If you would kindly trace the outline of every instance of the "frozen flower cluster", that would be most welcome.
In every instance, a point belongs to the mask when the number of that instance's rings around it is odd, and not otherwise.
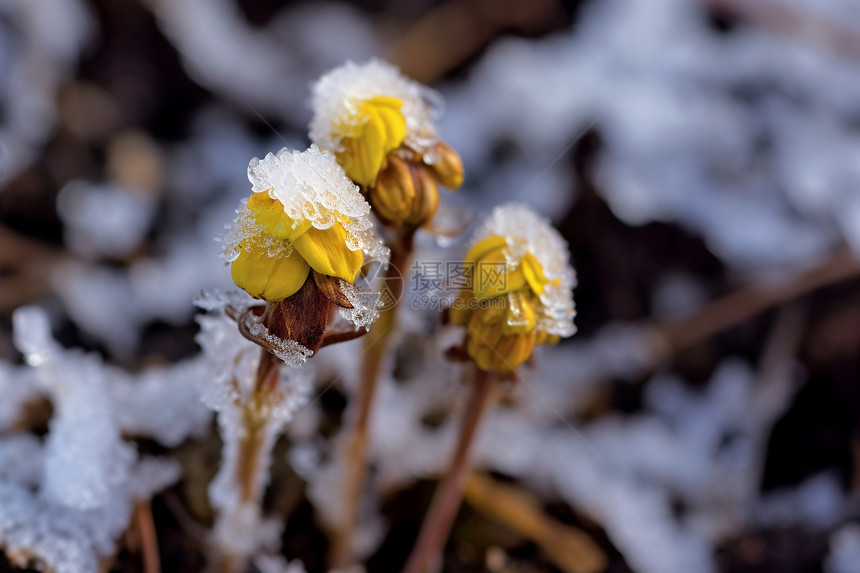
[[[242,499],[236,471],[263,347],[289,365],[276,377],[258,436],[265,466],[285,462],[272,452],[279,434],[290,434],[289,462],[302,477],[319,523],[342,522],[344,507],[333,494],[345,478],[338,460],[350,437],[314,388],[355,398],[361,342],[311,351],[262,318],[267,302],[238,293],[199,297],[202,313],[194,323],[193,293],[233,287],[217,249],[234,264],[249,237],[258,237],[259,265],[301,254],[305,266],[334,272],[321,288],[338,300],[326,315],[330,327],[347,318],[343,333],[372,328],[381,308],[360,275],[364,262],[389,255],[370,227],[375,216],[385,230],[462,230],[481,213],[490,213],[466,246],[451,237],[415,236],[414,257],[441,262],[483,243],[474,260],[506,266],[505,316],[486,315],[484,335],[531,326],[548,342],[574,333],[574,274],[557,224],[574,247],[581,279],[612,267],[623,282],[642,262],[616,244],[579,237],[583,206],[605,208],[609,224],[638,238],[657,227],[709,253],[708,269],[660,268],[633,285],[588,283],[579,299],[581,337],[545,348],[534,363],[523,362],[516,390],[487,419],[475,448],[477,468],[505,476],[544,502],[559,500],[598,524],[607,534],[601,544],[638,573],[718,572],[720,552],[747,531],[812,531],[826,573],[853,572],[860,550],[851,490],[830,467],[778,489],[761,491],[776,422],[797,406],[796,391],[810,380],[791,349],[778,354],[778,374],[733,353],[748,333],[724,356],[721,341],[708,346],[707,371],[688,376],[650,321],[687,318],[716,293],[822,260],[842,246],[860,246],[858,64],[829,52],[821,35],[803,36],[738,17],[721,29],[702,5],[681,0],[602,0],[583,3],[572,25],[541,38],[499,37],[439,85],[441,96],[375,56],[385,52],[377,22],[356,8],[335,3],[296,5],[252,25],[235,0],[153,0],[150,4],[161,37],[173,46],[188,77],[206,92],[173,138],[150,137],[164,158],[159,187],[140,193],[114,172],[98,178],[85,157],[99,155],[111,129],[76,119],[69,109],[96,109],[100,120],[136,111],[93,78],[73,77],[82,55],[102,62],[95,14],[80,0],[0,3],[0,102],[9,120],[0,130],[0,181],[15,180],[16,194],[35,181],[56,192],[60,229],[35,256],[21,251],[35,278],[23,291],[48,311],[20,308],[13,323],[17,349],[1,343],[0,410],[0,544],[12,563],[72,573],[98,570],[121,546],[135,507],[183,478],[171,452],[219,429],[225,447],[209,491],[216,515],[208,549],[245,555],[259,571],[299,573],[304,567],[280,554],[284,519]],[[462,328],[435,327],[437,314],[411,312],[404,302],[393,330],[396,350],[385,358],[368,444],[373,470],[363,493],[359,555],[373,555],[394,526],[386,504],[419,480],[439,478],[452,454],[463,397],[460,367],[442,360],[443,352],[462,342]],[[852,1],[775,0],[767,4],[837,23],[853,34],[858,13]],[[67,319],[80,343],[104,350],[104,357],[66,349],[51,338],[47,317]],[[63,181],[64,163],[39,159],[79,140],[88,146],[71,181]],[[343,249],[298,249],[305,232],[341,230]],[[157,352],[189,354],[197,327],[200,353],[167,365],[144,366]],[[223,245],[213,242],[247,190],[246,172],[253,187]],[[432,190],[463,184],[463,162],[469,169],[463,192],[446,206]],[[334,169],[349,150],[368,162],[345,174]],[[37,405],[51,404],[46,429],[28,418]],[[272,118],[281,134],[260,132],[257,115]],[[370,155],[357,154],[362,133],[379,145]],[[166,454],[142,455],[139,440],[162,447]],[[10,250],[1,245],[0,279],[6,278]],[[465,325],[481,313],[453,314],[452,322]],[[261,472],[252,487],[265,491],[269,474]],[[771,319],[769,315],[753,328],[756,338]],[[526,200],[529,210],[503,204]],[[594,325],[604,310],[612,322]],[[171,342],[184,335],[189,349]]]

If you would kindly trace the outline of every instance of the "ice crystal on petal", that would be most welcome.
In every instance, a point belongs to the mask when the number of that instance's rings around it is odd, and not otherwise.
[[[357,220],[351,224],[352,228],[363,230],[370,226],[368,215],[371,208],[339,166],[333,154],[312,146],[307,151],[290,151],[285,148],[276,154],[270,153],[262,159],[253,158],[248,167],[248,176],[254,193],[267,192],[283,204],[285,213],[295,221],[308,220],[318,229],[326,229],[347,217]]]
[[[436,92],[402,75],[397,68],[388,63],[374,59],[362,64],[348,62],[324,75],[317,81],[312,90],[312,103],[314,114],[310,127],[311,140],[325,150],[339,151],[343,133],[337,133],[339,126],[355,126],[366,120],[357,113],[361,102],[379,96],[389,96],[399,98],[403,103],[402,112],[406,121],[407,133],[404,144],[425,156],[425,162],[434,163],[437,159],[431,150],[438,141],[437,128],[435,122],[442,104],[441,96]]]
[[[289,151],[286,147],[276,154],[270,153],[262,159],[253,158],[248,167],[248,176],[254,193],[267,193],[282,204],[286,215],[296,222],[308,221],[317,229],[326,229],[339,222],[347,232],[346,246],[353,251],[362,250],[367,260],[387,261],[389,252],[377,235],[373,231],[369,205],[357,188],[346,176],[333,155],[313,145],[305,151]],[[267,234],[264,228],[256,222],[245,201],[237,211],[237,217],[222,236],[222,255],[227,262],[232,262],[238,255],[237,247],[245,238],[253,237],[267,248],[269,257],[289,255],[294,247],[290,242]]]

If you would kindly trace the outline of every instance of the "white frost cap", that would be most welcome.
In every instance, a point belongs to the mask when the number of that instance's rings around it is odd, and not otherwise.
[[[527,251],[538,260],[546,277],[549,281],[539,298],[541,305],[539,309],[536,328],[550,334],[566,337],[575,333],[576,329],[573,321],[576,315],[572,291],[577,283],[575,271],[569,263],[569,251],[568,244],[547,218],[541,217],[524,204],[510,203],[496,207],[474,235],[472,245],[492,236],[504,236],[508,245],[503,252],[510,270],[518,268]]]
[[[320,230],[329,228],[337,222],[341,223],[348,233],[347,246],[352,251],[362,250],[369,259],[387,261],[389,251],[372,231],[373,224],[370,217],[370,206],[355,185],[347,177],[331,152],[321,150],[314,144],[306,151],[291,151],[284,148],[276,154],[269,153],[263,159],[253,158],[248,165],[248,177],[254,193],[267,193],[283,205],[285,213],[296,222],[307,221]],[[224,256],[230,262],[239,254],[235,250],[240,241],[250,235],[261,232],[250,219],[250,212],[245,206],[238,210],[237,223],[225,239]]]
[[[437,92],[406,77],[392,64],[376,59],[372,59],[360,65],[350,61],[322,76],[312,87],[313,118],[310,125],[310,139],[322,148],[340,152],[342,135],[336,133],[338,126],[356,126],[368,120],[358,114],[361,103],[369,99],[380,96],[396,97],[404,103],[401,109],[406,122],[407,133],[404,143],[413,150],[424,155],[427,162],[432,163],[432,148],[438,141],[436,119],[442,104],[442,98]]]

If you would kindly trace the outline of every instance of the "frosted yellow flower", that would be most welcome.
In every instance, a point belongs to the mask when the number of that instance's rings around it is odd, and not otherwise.
[[[572,290],[575,285],[575,273],[568,263],[567,245],[560,235],[543,219],[523,205],[509,204],[496,208],[478,233],[465,259],[471,279],[471,287],[462,291],[450,310],[450,321],[467,327],[466,351],[481,370],[505,372],[514,370],[530,357],[535,346],[541,344],[553,344],[575,332]]]
[[[357,326],[368,326],[377,315],[375,307],[368,308],[356,298],[352,287],[366,259],[387,261],[388,250],[373,232],[369,205],[354,184],[348,179],[332,154],[312,147],[302,152],[284,150],[250,162],[248,172],[253,192],[237,211],[237,217],[225,241],[224,257],[230,262],[233,281],[253,297],[268,302],[263,323],[276,337],[297,341],[314,352],[318,348],[324,333],[331,303],[343,308],[346,317]]]
[[[435,122],[436,110],[432,102],[439,100],[438,94],[403,76],[394,66],[376,59],[360,65],[349,62],[321,77],[313,89],[314,116],[310,126],[311,139],[322,148],[333,151],[348,177],[361,187],[380,219],[388,224],[418,226],[431,218],[439,204],[438,183],[453,190],[463,182],[462,162],[456,152],[438,138]]]
[[[231,239],[226,250],[234,282],[255,298],[277,301],[290,297],[302,287],[312,269],[320,274],[354,282],[364,261],[363,249],[379,248],[367,233],[372,226],[368,216],[369,206],[353,184],[347,179],[331,154],[313,147],[303,152],[282,150],[278,155],[269,154],[262,160],[255,158],[250,163],[248,172],[254,191],[239,211]]]

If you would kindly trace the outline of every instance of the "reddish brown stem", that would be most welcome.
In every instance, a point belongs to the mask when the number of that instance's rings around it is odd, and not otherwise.
[[[142,560],[144,573],[160,573],[161,569],[157,537],[149,501],[137,501],[135,509],[136,521],[141,540],[142,554]]]
[[[347,435],[351,436],[349,446],[346,450],[343,496],[345,507],[344,521],[332,533],[330,556],[330,566],[335,569],[344,569],[353,564],[352,539],[359,520],[361,498],[366,479],[366,456],[369,430],[372,410],[381,369],[389,350],[389,338],[396,325],[397,305],[380,311],[380,316],[363,338],[365,343],[360,374],[360,381],[357,404],[350,411],[346,424],[351,430]],[[403,232],[394,243],[385,282],[395,300],[399,300],[403,292],[403,281],[402,274],[409,264],[411,258],[414,229]]]
[[[458,443],[450,469],[436,492],[412,553],[402,573],[434,573],[440,568],[442,551],[461,503],[466,481],[471,469],[471,453],[474,439],[483,417],[494,397],[495,381],[492,375],[479,370],[474,381],[469,402],[465,410]]]

